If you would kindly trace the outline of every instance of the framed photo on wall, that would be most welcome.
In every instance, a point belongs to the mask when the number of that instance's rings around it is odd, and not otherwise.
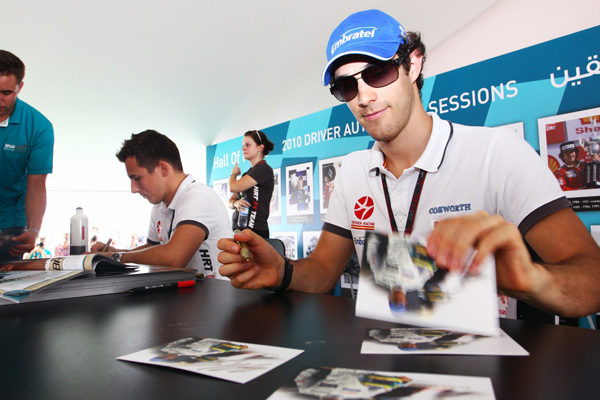
[[[270,204],[270,211],[268,220],[269,224],[281,224],[281,169],[279,168],[273,168],[274,180],[274,186]]]
[[[298,245],[297,232],[272,232],[271,237],[279,239],[284,243],[286,257],[290,259],[298,259]]]
[[[553,172],[565,194],[571,201],[574,210],[581,211],[600,209],[600,107],[538,119],[538,130],[540,146],[540,154],[543,159],[547,160],[549,169]]]
[[[312,162],[286,166],[286,211],[288,223],[297,223],[312,222],[314,218],[314,206],[313,195],[314,191],[313,172],[313,165]]]
[[[307,257],[313,252],[315,248],[321,233],[321,231],[303,231],[302,234],[303,243],[302,241],[303,249],[303,258]]]
[[[323,219],[328,210],[330,200],[334,187],[335,178],[342,164],[343,156],[338,157],[319,160],[319,185],[320,213]]]
[[[504,127],[509,129],[522,138],[525,139],[524,130],[524,123],[521,121],[517,122],[503,125],[499,125],[495,127]]]
[[[213,189],[224,203],[230,219],[230,221],[232,217],[233,211],[229,206],[229,199],[232,194],[229,190],[229,178],[224,179],[214,180],[212,186]]]

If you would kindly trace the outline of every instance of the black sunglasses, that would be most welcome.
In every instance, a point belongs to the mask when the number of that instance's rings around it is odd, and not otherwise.
[[[370,65],[364,69],[352,75],[342,77],[337,79],[331,84],[330,89],[331,94],[335,96],[340,102],[348,102],[357,96],[358,92],[358,84],[356,76],[360,74],[363,81],[368,85],[372,87],[379,88],[386,86],[396,81],[399,76],[399,67],[401,63],[401,59],[397,58],[386,62],[380,62]]]

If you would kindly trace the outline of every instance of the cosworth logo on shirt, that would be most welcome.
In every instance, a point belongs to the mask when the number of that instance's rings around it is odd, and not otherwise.
[[[461,204],[456,204],[441,206],[433,207],[429,209],[429,214],[438,214],[458,212],[466,211],[470,211],[471,209],[471,203],[465,203]]]
[[[374,222],[369,222],[365,220],[369,219],[372,215],[374,210],[374,202],[372,198],[368,196],[363,196],[358,199],[355,204],[354,209],[354,214],[358,220],[351,220],[351,229],[368,230],[373,230],[375,225]]]

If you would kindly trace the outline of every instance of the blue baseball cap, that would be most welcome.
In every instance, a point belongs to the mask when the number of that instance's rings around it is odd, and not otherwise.
[[[330,83],[332,73],[331,69],[334,62],[341,57],[353,54],[361,54],[381,60],[389,60],[395,55],[400,45],[404,43],[405,30],[399,22],[387,14],[379,10],[371,9],[352,14],[340,23],[331,35],[326,49],[327,61],[322,77],[322,81],[325,86]]]

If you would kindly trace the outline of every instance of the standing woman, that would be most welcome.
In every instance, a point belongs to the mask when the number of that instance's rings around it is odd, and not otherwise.
[[[229,205],[234,211],[232,219],[233,229],[251,229],[264,238],[269,238],[269,230],[267,220],[269,216],[270,204],[274,186],[274,177],[272,168],[267,164],[264,158],[274,147],[273,143],[269,141],[266,135],[261,131],[254,130],[246,132],[243,137],[242,148],[244,158],[251,163],[251,168],[238,180],[237,178],[241,171],[238,165],[233,168],[229,181],[229,188],[233,194],[229,201]],[[247,218],[245,214],[246,208],[248,211]]]

